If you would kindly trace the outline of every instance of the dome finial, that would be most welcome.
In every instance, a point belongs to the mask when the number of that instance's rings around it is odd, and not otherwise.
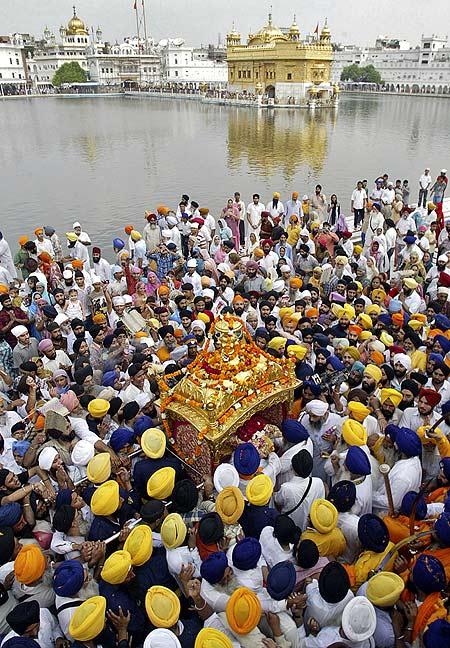
[[[268,26],[272,27],[272,15],[273,7],[274,6],[270,5],[270,8],[268,16]]]
[[[73,14],[75,18],[76,16],[76,7],[77,6],[73,5]]]

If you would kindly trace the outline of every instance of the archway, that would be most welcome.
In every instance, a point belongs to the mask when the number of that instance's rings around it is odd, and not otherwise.
[[[416,84],[415,83],[412,87],[412,93],[415,94],[419,93],[420,91],[420,89],[418,85]]]
[[[444,86],[443,90],[443,94],[448,94],[448,86]]]
[[[266,94],[268,98],[274,99],[275,97],[275,87],[272,85],[270,85],[266,87]]]
[[[406,84],[405,88],[405,92],[408,93],[412,92],[411,91],[411,89],[409,85],[409,84]]]
[[[438,88],[437,92],[439,93],[437,94],[442,94],[442,86],[441,84]]]
[[[399,92],[400,91],[400,87],[397,83],[397,86],[395,88],[396,92]]]

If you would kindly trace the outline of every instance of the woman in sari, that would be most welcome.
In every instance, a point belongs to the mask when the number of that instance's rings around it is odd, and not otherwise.
[[[230,229],[232,233],[232,238],[236,251],[238,252],[240,248],[240,234],[239,230],[240,214],[238,208],[234,206],[233,199],[228,199],[227,206],[223,208],[222,212],[225,219],[226,224]]]
[[[146,292],[148,296],[156,295],[156,293],[161,284],[161,283],[156,273],[150,270],[147,275]]]

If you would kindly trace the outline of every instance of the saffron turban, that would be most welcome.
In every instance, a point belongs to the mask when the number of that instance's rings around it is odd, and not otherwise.
[[[419,456],[421,455],[422,447],[420,439],[416,432],[410,429],[406,428],[399,428],[395,437],[395,442],[397,446],[401,452],[409,457]]]
[[[377,623],[377,619],[374,607],[370,601],[364,596],[356,596],[348,602],[343,612],[341,625],[345,636],[352,642],[362,642],[373,636]]]
[[[209,627],[207,628],[202,628],[198,634],[195,641],[194,648],[232,648],[232,642],[224,633],[214,628]]]
[[[266,588],[269,594],[274,600],[279,601],[286,599],[294,590],[296,582],[296,571],[292,562],[288,560],[275,564],[270,570],[267,577]]]
[[[260,463],[260,457],[258,451],[254,445],[250,443],[244,443],[237,446],[234,452],[233,459],[234,465],[239,474],[248,476],[254,474],[258,468]]]
[[[350,414],[352,415],[353,419],[361,423],[365,420],[365,419],[371,412],[371,410],[361,403],[357,401],[349,401],[347,407]]]
[[[376,553],[382,553],[388,545],[389,541],[389,533],[386,525],[382,519],[375,515],[371,514],[363,514],[358,521],[358,537],[364,549],[367,549]]]
[[[169,628],[179,621],[180,609],[180,601],[176,594],[166,587],[160,586],[153,586],[148,591],[145,598],[145,606],[148,617],[151,623],[157,628]]]
[[[69,632],[75,640],[83,642],[90,641],[99,635],[105,626],[106,600],[103,596],[94,596],[83,602],[80,606],[76,608],[69,624]]]
[[[111,474],[111,455],[107,452],[96,454],[89,462],[87,468],[87,478],[93,483],[102,483],[108,480]]]
[[[402,327],[404,322],[404,317],[403,313],[393,313],[392,316],[392,324],[398,327]]]
[[[153,473],[148,480],[147,485],[147,493],[149,497],[156,499],[163,500],[170,496],[173,490],[175,483],[176,472],[174,468],[166,466],[166,467],[161,468]]]
[[[216,499],[216,510],[220,516],[224,524],[235,524],[240,518],[244,510],[245,503],[244,498],[240,489],[234,486],[229,486],[220,491]]]
[[[328,403],[318,399],[314,399],[307,403],[305,408],[308,414],[312,414],[316,416],[324,416],[327,411],[328,411],[329,407]]]
[[[286,440],[291,443],[296,444],[305,441],[309,438],[309,434],[305,427],[298,421],[294,419],[287,419],[282,422],[280,427],[283,435]]]
[[[412,580],[418,589],[422,591],[426,594],[430,594],[434,592],[438,592],[444,589],[447,581],[444,567],[440,560],[431,555],[425,554],[420,554],[412,570],[411,575]]]
[[[310,511],[310,515],[311,521],[315,529],[320,533],[326,534],[333,530],[337,526],[338,512],[335,506],[329,501],[320,498],[315,500],[311,506]]]
[[[91,509],[94,515],[103,516],[108,516],[116,512],[119,507],[120,501],[119,490],[119,486],[117,482],[112,480],[108,480],[99,486],[94,493],[91,500]]]
[[[419,398],[424,398],[430,406],[434,408],[438,405],[441,400],[442,396],[438,392],[433,389],[429,388],[421,388],[419,394]]]
[[[252,537],[246,537],[237,542],[232,551],[232,561],[235,568],[245,571],[256,568],[261,555],[261,546],[258,540]]]
[[[131,561],[131,557],[128,551],[121,550],[113,553],[107,558],[101,571],[101,576],[104,581],[110,584],[114,585],[123,584],[131,568],[132,563]]]
[[[73,597],[83,588],[85,574],[82,563],[76,560],[65,560],[64,562],[60,563],[56,566],[53,578],[53,589],[58,596]]]
[[[342,427],[342,437],[346,443],[350,446],[361,446],[367,444],[367,432],[361,423],[355,420],[347,419],[344,423]]]
[[[239,475],[235,467],[230,464],[223,463],[218,465],[214,473],[213,480],[215,489],[219,492],[228,486],[232,486],[237,487],[239,484]]]
[[[14,562],[14,571],[15,577],[21,584],[29,585],[40,579],[43,575],[47,566],[47,560],[40,549],[37,545],[27,544],[29,545],[24,545],[17,555]]]
[[[250,480],[246,488],[246,496],[248,501],[255,506],[264,506],[268,504],[273,492],[273,483],[269,476],[263,473],[257,475]]]
[[[187,535],[187,527],[181,516],[177,513],[170,513],[164,520],[161,526],[161,539],[166,549],[174,549],[182,545]]]
[[[335,561],[331,561],[321,570],[318,582],[319,592],[324,601],[330,604],[336,604],[343,600],[347,595],[350,588],[350,583],[348,574],[343,565]]]
[[[403,394],[396,389],[388,388],[383,388],[380,392],[380,400],[382,405],[389,399],[393,405],[397,407],[403,399]]]
[[[351,480],[343,480],[338,482],[337,482],[331,487],[327,498],[336,508],[340,512],[348,512],[354,504],[356,500],[356,486]]]
[[[228,561],[225,552],[215,552],[208,555],[206,559],[202,563],[200,567],[200,573],[202,578],[212,585],[214,585],[220,582],[224,576],[226,568],[228,567]]]
[[[226,615],[227,621],[232,631],[238,634],[245,635],[255,629],[259,622],[261,617],[262,611],[261,605],[257,596],[254,592],[247,588],[243,587],[238,587],[230,597],[226,607]]]
[[[141,446],[146,456],[152,459],[159,459],[164,455],[166,448],[166,438],[164,433],[159,428],[149,428],[144,431],[141,437]]]
[[[392,572],[383,571],[376,574],[369,579],[366,592],[366,596],[372,604],[378,607],[391,607],[395,605],[399,599],[405,587],[405,583],[399,575]]]
[[[372,378],[375,382],[377,384],[381,381],[382,377],[382,373],[379,367],[373,364],[368,364],[364,370],[363,374]]]
[[[145,524],[140,524],[134,527],[128,536],[123,546],[124,552],[128,552],[131,558],[131,564],[135,566],[140,566],[147,562],[151,557],[153,550],[153,541],[151,528]]]
[[[371,465],[369,459],[367,455],[360,447],[356,446],[351,446],[348,451],[345,459],[345,463],[347,467],[350,472],[356,475],[367,475],[371,474]]]

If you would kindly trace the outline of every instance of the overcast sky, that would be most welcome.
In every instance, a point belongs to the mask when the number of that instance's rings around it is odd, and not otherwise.
[[[419,42],[422,33],[444,35],[450,24],[450,0],[345,0],[315,0],[311,2],[296,2],[292,0],[275,0],[272,21],[279,26],[291,25],[294,10],[302,33],[313,31],[318,21],[322,22],[327,15],[334,42],[372,44],[377,35],[384,34],[408,40],[414,45]],[[256,31],[265,23],[270,2],[258,0],[152,0],[146,0],[148,27],[148,32],[158,40],[165,37],[183,37],[188,44],[197,45],[201,43],[217,42],[219,32],[224,37],[234,21],[244,38],[250,30]],[[66,24],[71,15],[73,0],[0,0],[0,33],[25,32],[40,35],[47,24],[51,30],[57,30],[62,23]],[[76,0],[77,14],[90,26],[102,26],[105,40],[114,41],[136,33],[132,0]]]

